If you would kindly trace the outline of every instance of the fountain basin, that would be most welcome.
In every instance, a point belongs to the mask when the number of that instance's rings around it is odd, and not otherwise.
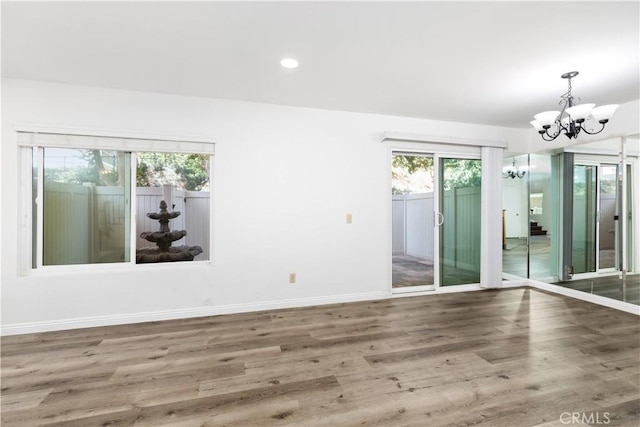
[[[191,261],[198,255],[203,252],[201,246],[170,246],[167,251],[162,251],[156,247],[147,247],[136,250],[136,263],[151,263],[164,262],[187,261]]]

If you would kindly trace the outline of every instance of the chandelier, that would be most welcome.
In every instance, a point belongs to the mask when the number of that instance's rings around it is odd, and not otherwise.
[[[575,100],[580,98],[574,98],[571,92],[572,88],[571,83],[571,79],[579,74],[578,70],[562,74],[561,78],[568,80],[568,91],[562,95],[559,103],[562,107],[562,111],[547,111],[535,115],[535,120],[530,122],[545,141],[553,141],[563,132],[569,139],[576,138],[581,131],[592,135],[600,133],[604,129],[605,125],[611,118],[618,106],[617,104],[606,105],[594,108],[595,104],[591,103],[575,105]],[[598,122],[601,128],[597,130],[587,128],[587,123]],[[586,119],[592,119],[587,122]]]
[[[513,179],[518,178],[522,178],[526,175],[526,171],[527,170],[518,168],[516,161],[514,156],[512,166],[511,168],[504,168],[503,171],[503,178],[509,178]]]

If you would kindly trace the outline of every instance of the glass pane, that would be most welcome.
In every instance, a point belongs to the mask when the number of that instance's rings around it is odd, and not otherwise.
[[[597,187],[596,183],[597,175],[597,167],[592,165],[574,165],[574,174],[573,208],[572,245],[572,262],[574,274],[596,271],[596,201]]]
[[[602,164],[600,170],[600,185],[599,232],[599,268],[615,268],[616,264],[616,256],[615,252],[616,244],[617,221],[615,219],[618,214],[617,209],[618,169],[617,165],[609,164]]]
[[[505,158],[503,162],[503,212],[502,221],[503,229],[502,244],[503,272],[508,274],[525,278],[528,277],[527,261],[528,257],[529,203],[528,197],[529,165],[528,154]],[[542,193],[535,200],[541,205],[543,200]]]
[[[441,158],[440,163],[440,209],[445,220],[440,228],[440,261],[441,285],[445,286],[480,282],[480,240],[481,160],[469,159]]]
[[[636,272],[637,270],[633,261],[635,257],[634,254],[635,254],[634,250],[637,250],[637,241],[635,246],[634,243],[634,232],[632,219],[633,215],[633,211],[634,195],[638,196],[640,193],[638,187],[638,181],[637,174],[634,179],[632,168],[630,164],[625,167],[626,172],[627,206],[626,218],[627,224],[627,228],[626,232],[627,236],[627,246],[626,250],[627,262],[627,266],[626,270],[629,272]]]
[[[434,279],[434,171],[433,158],[426,156],[399,154],[393,154],[392,161],[392,241],[393,246],[392,267],[392,288],[404,288],[417,286],[434,285]]]
[[[32,209],[32,234],[31,238],[32,242],[32,268],[37,268],[38,235],[37,229],[38,219],[37,198],[38,200],[38,180],[39,158],[39,151],[36,147],[32,152],[32,197],[31,201]]]
[[[176,153],[155,153],[143,152],[137,154],[136,189],[137,217],[136,262],[141,263],[200,260],[209,260],[210,191],[210,174],[209,167],[210,159],[209,155]],[[166,212],[160,207],[163,200],[166,205]],[[163,229],[162,221],[166,221]]]
[[[554,275],[555,267],[552,241],[556,239],[557,225],[553,219],[556,210],[557,199],[554,195],[553,175],[552,171],[553,165],[552,156],[543,154],[530,154],[530,178],[528,227],[529,239],[529,277],[539,279],[547,280]]]
[[[128,197],[128,182],[130,157],[128,153],[116,151],[51,148],[44,148],[43,153],[44,192],[43,197],[43,265],[62,265],[124,262],[129,260],[127,256],[129,241],[126,236],[126,224],[129,219]]]

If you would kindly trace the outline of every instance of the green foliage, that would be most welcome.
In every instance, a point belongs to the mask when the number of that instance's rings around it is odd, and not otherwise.
[[[45,182],[58,182],[82,184],[87,183],[92,183],[98,186],[122,186],[129,157],[126,152],[101,150],[45,149]],[[137,187],[158,187],[164,184],[170,184],[181,189],[199,191],[208,186],[209,182],[208,172],[209,164],[209,157],[205,155],[176,153],[137,153],[136,182]]]
[[[66,168],[44,168],[44,176],[45,182],[49,182],[72,183],[76,184],[91,183],[99,184],[99,176],[95,168],[83,167],[70,167]]]
[[[443,186],[446,191],[453,188],[476,187],[480,186],[481,180],[481,161],[473,159],[449,159],[445,158],[443,161],[444,179]],[[433,158],[413,155],[394,155],[392,162],[392,175],[394,182],[399,184],[409,176],[420,171],[433,172]],[[402,190],[394,186],[392,189],[393,194],[403,194]]]
[[[433,158],[429,157],[418,156],[410,155],[394,155],[392,161],[392,167],[397,168],[406,169],[410,174],[420,170],[428,171],[432,169],[433,165]]]
[[[447,190],[454,188],[475,187],[479,187],[481,183],[481,161],[472,159],[443,159],[444,167],[444,189]]]
[[[153,186],[152,178],[152,172],[150,168],[148,163],[144,162],[141,162],[138,160],[136,171],[136,187],[149,187]]]
[[[182,161],[176,164],[175,167],[176,172],[182,177],[185,189],[190,190],[200,190],[209,182],[208,171],[208,156],[193,154],[186,155],[178,155],[183,156]]]
[[[45,152],[45,165],[44,172],[45,182],[56,182],[82,184],[87,183],[91,183],[100,186],[120,185],[120,175],[118,171],[118,164],[119,160],[116,152],[97,150],[65,150],[61,158],[58,150],[54,149],[47,149]],[[70,164],[65,166],[65,161],[60,165],[60,158],[64,159],[65,155]],[[52,162],[52,166],[47,166],[48,160]]]
[[[433,191],[433,158],[423,156],[394,154],[392,158],[392,194],[400,194],[423,193]]]
[[[137,158],[136,185],[140,187],[147,187],[160,186],[163,184],[172,184],[179,188],[195,191],[201,190],[207,186],[209,182],[208,171],[208,165],[209,157],[205,155],[193,154],[169,153],[137,153]]]

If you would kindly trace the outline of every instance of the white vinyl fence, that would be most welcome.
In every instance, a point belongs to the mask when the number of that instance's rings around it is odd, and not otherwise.
[[[43,224],[44,228],[43,245],[43,264],[48,265],[56,265],[119,262],[124,261],[128,254],[129,230],[125,200],[124,188],[61,183],[48,183],[45,187]],[[210,221],[209,192],[184,191],[173,189],[171,201],[167,200],[169,210],[176,210],[182,212],[180,216],[170,221],[169,226],[172,230],[187,230],[187,236],[172,244],[176,246],[182,245],[201,246],[204,251],[195,260],[209,260],[209,229]],[[136,215],[136,248],[156,245],[138,237],[141,232],[159,230],[159,221],[149,219],[145,214],[159,211],[159,204],[163,197],[163,187],[140,187],[136,189],[137,210]]]
[[[392,199],[392,249],[394,255],[407,255],[433,261],[434,224],[433,220],[434,210],[433,192],[401,195],[394,195]]]
[[[125,259],[126,243],[124,213],[124,187],[98,187],[78,184],[58,183],[48,183],[45,189],[43,223],[44,230],[43,243],[43,265],[83,264],[95,262],[121,262]]]
[[[444,222],[440,229],[444,240],[440,256],[445,265],[479,271],[480,259],[480,187],[468,187],[444,191],[441,210],[445,213]],[[433,261],[433,248],[439,237],[434,235],[434,207],[433,192],[404,195],[392,195],[392,250],[394,255],[408,255]]]
[[[600,194],[600,210],[599,219],[600,223],[599,234],[599,250],[608,249],[615,249],[615,231],[616,223],[614,219],[616,212],[616,194]]]
[[[480,271],[481,246],[480,241],[481,236],[480,217],[481,196],[480,187],[463,187],[444,191],[442,210],[444,214],[444,222],[441,227],[444,240],[440,256],[444,265],[460,268],[472,271]],[[493,237],[501,240],[501,234]]]
[[[599,233],[599,248],[596,248],[596,224],[598,216],[593,199],[582,194],[576,194],[573,199],[572,250],[572,260],[575,272],[585,272],[591,269],[595,269],[595,250],[615,249],[615,230],[616,224],[614,218],[616,211],[616,194],[600,194]]]

